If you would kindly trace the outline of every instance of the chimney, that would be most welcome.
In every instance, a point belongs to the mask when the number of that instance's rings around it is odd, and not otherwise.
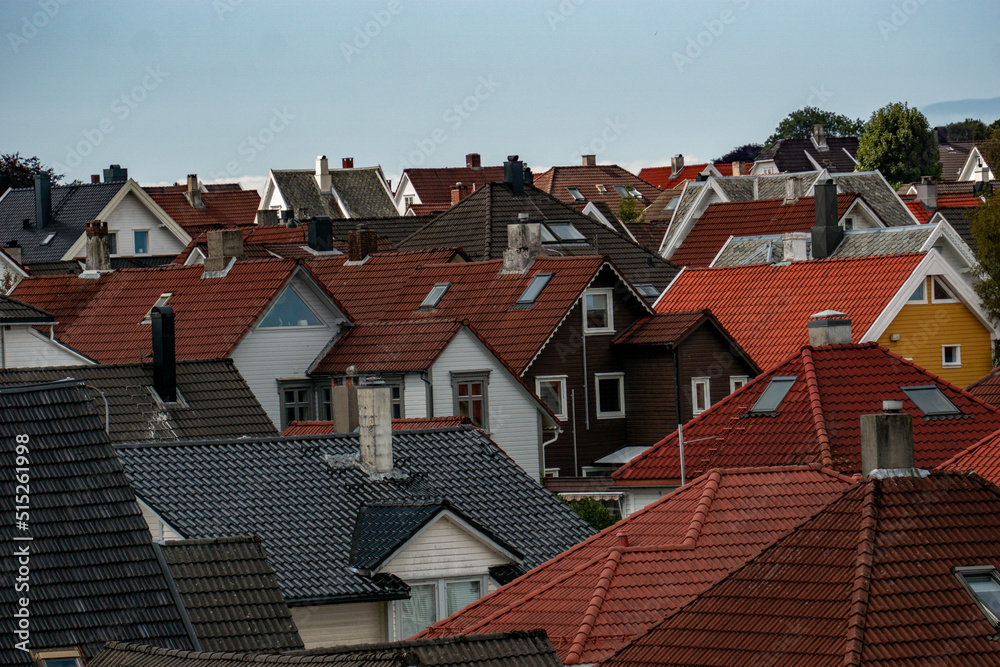
[[[582,166],[596,166],[596,155],[594,154],[582,155]]]
[[[732,176],[739,176],[743,175],[743,164],[741,161],[732,162]]]
[[[191,206],[195,208],[200,208],[204,207],[201,190],[199,184],[197,174],[187,174],[187,189],[186,196]]]
[[[123,168],[118,164],[112,164],[109,168],[103,170],[103,179],[105,183],[112,182],[123,182],[128,180],[128,170]]]
[[[168,403],[177,401],[176,380],[174,314],[170,306],[157,306],[152,308],[150,315],[152,328],[153,387],[161,401]]]
[[[943,126],[938,126],[934,128],[935,137],[939,145],[944,145],[948,144],[947,132],[947,128]]]
[[[207,249],[208,255],[204,262],[204,273],[225,271],[231,260],[244,258],[243,247],[243,232],[239,229],[226,229],[224,230],[211,230],[207,232]]]
[[[912,416],[901,411],[902,401],[883,401],[883,413],[860,416],[862,467],[861,473],[864,477],[873,476],[880,477],[919,476],[920,472],[915,469]]]
[[[86,224],[86,272],[110,271],[110,257],[108,237],[108,224],[99,220],[94,220]]]
[[[460,181],[451,187],[451,205],[453,206],[458,203],[469,194],[469,188],[465,186]]]
[[[22,249],[16,239],[9,241],[5,249],[6,254],[13,260],[19,264],[21,263],[21,253]]]
[[[838,225],[837,202],[837,187],[832,179],[828,179],[823,183],[817,183],[814,187],[815,214],[816,224],[811,230],[812,238],[812,254],[814,259],[820,259],[830,257],[843,238],[844,230]]]
[[[355,385],[332,385],[331,392],[331,407],[333,418],[333,428],[335,433],[349,433],[358,428],[359,422],[358,391]]]
[[[627,532],[623,531],[619,531],[616,536],[618,539],[618,543],[620,547],[625,548],[629,547],[629,537]]]
[[[821,124],[815,124],[813,127],[813,131],[812,138],[814,146],[821,151],[828,151],[829,147],[827,141],[824,130],[824,126]]]
[[[387,385],[358,387],[357,394],[359,419],[360,463],[369,474],[387,474],[393,471],[393,459],[391,435],[391,390]]]
[[[932,177],[928,176],[923,176],[920,182],[916,187],[916,200],[921,202],[926,209],[935,210],[938,208],[936,183]]]
[[[342,159],[342,168],[347,169],[352,169],[354,166],[354,161],[353,157],[346,157]]]
[[[261,227],[266,226],[277,226],[279,223],[279,212],[275,209],[265,209],[256,211],[256,224]]]
[[[91,184],[100,184],[101,180],[100,179],[100,175],[98,174],[92,174],[91,177]]]
[[[333,250],[333,239],[332,220],[326,216],[319,216],[314,218],[309,222],[308,229],[308,247],[313,250],[319,252],[327,252]]]
[[[802,183],[800,178],[796,176],[787,176],[785,180],[785,186],[786,192],[783,205],[787,205],[796,203],[802,195]]]
[[[541,227],[539,222],[528,222],[528,213],[519,213],[517,222],[512,222],[507,224],[508,238],[508,247],[504,252],[502,274],[513,273],[524,274],[541,251]]]
[[[989,182],[990,178],[990,169],[988,165],[984,162],[980,161],[978,167],[975,171],[978,176],[975,180],[980,183],[985,183]]]
[[[504,165],[504,180],[514,194],[523,194],[524,190],[524,165],[519,159],[519,155],[510,155]]]
[[[53,217],[51,195],[51,177],[47,174],[36,174],[34,178],[35,222],[35,230],[43,230],[52,223]]]
[[[364,261],[367,257],[377,252],[378,244],[378,235],[377,231],[367,227],[360,225],[348,233],[348,261],[359,262]]]
[[[466,168],[478,170],[482,168],[481,165],[481,158],[480,154],[476,153],[470,153],[466,155]]]
[[[315,178],[320,191],[323,193],[327,193],[331,191],[332,183],[329,171],[327,156],[323,155],[316,158]]]
[[[852,342],[851,320],[844,313],[832,310],[825,310],[811,315],[807,324],[809,346],[818,347],[828,345],[846,345]]]
[[[809,259],[808,252],[808,245],[810,238],[810,234],[806,232],[792,232],[782,234],[783,246],[783,261],[804,261]]]
[[[684,164],[683,154],[677,154],[671,158],[671,166],[672,170],[671,177],[675,177],[683,170]]]

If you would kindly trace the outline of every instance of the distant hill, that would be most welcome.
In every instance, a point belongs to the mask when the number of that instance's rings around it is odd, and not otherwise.
[[[967,118],[974,118],[989,124],[1000,117],[1000,96],[989,99],[969,99],[939,102],[923,106],[920,110],[927,118],[931,127],[945,125],[949,123],[961,121]]]

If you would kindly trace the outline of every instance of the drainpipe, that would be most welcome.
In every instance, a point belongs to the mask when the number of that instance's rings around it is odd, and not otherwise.
[[[679,352],[676,346],[671,343],[668,343],[673,355],[673,361],[675,400],[675,406],[677,426],[680,466],[682,486],[686,484],[686,469],[684,452],[683,431],[683,425],[681,415],[680,381],[679,364]]]
[[[433,384],[428,380],[426,371],[422,371],[419,378],[427,385],[426,398],[426,413],[428,418],[433,417]],[[404,389],[405,387],[405,379],[404,381]]]
[[[585,401],[585,427],[588,432],[590,428],[589,409],[589,380],[587,360],[587,350],[585,326],[586,310],[585,296],[582,296],[580,301],[583,318],[581,326],[581,333],[582,339],[584,383]]]
[[[578,459],[576,419],[575,396],[575,389],[571,391],[572,413],[573,417],[572,421],[573,431],[573,441],[574,463],[574,476],[576,476],[576,470],[578,463]]]

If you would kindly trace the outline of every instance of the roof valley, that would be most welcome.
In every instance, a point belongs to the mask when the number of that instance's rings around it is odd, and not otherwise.
[[[862,505],[861,525],[852,588],[850,614],[847,620],[844,666],[857,666],[861,664],[873,565],[878,516],[878,502],[877,495],[879,480],[871,480],[866,483]]]
[[[810,407],[820,447],[821,463],[825,466],[832,466],[832,454],[823,410],[818,388],[818,383],[811,348],[805,347],[802,351],[803,364],[806,374],[806,381],[809,394]]]

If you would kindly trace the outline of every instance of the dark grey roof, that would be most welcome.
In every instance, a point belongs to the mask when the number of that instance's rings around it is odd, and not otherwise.
[[[7,665],[32,665],[30,653],[14,649],[15,601],[21,597],[30,599],[30,649],[80,647],[88,660],[99,652],[104,642],[112,640],[139,640],[170,648],[192,649],[192,644],[134,496],[106,434],[89,392],[79,382],[61,382],[29,387],[0,389],[0,436],[5,493],[1,502],[6,519],[0,527],[0,540],[6,552],[0,562],[2,577],[0,631],[5,639],[0,649],[0,663]],[[16,466],[29,467],[30,505],[27,530],[14,530],[14,483]],[[30,590],[15,592],[14,579],[19,567],[14,550],[24,547],[30,549]],[[15,459],[16,435],[28,435],[26,464]],[[33,541],[14,541],[29,535]]]
[[[11,297],[0,295],[0,323],[5,324],[23,324],[28,323],[33,324],[54,322],[54,316],[46,311]]]
[[[757,161],[773,160],[779,171],[786,172],[799,172],[816,170],[816,165],[809,159],[810,155],[817,165],[830,171],[846,171],[854,169],[858,145],[858,137],[826,137],[828,150],[822,151],[818,149],[810,138],[802,139],[783,139],[770,146],[758,156]]]
[[[867,172],[830,173],[831,178],[837,183],[840,192],[861,194],[869,205],[879,216],[886,226],[904,226],[918,224],[916,220],[894,190],[877,170]]]
[[[110,265],[111,269],[137,268],[146,268],[164,266],[173,262],[177,255],[171,255],[167,256],[152,256],[140,257],[136,256],[128,257],[114,257],[110,258]]]
[[[941,214],[975,253],[976,245],[971,232],[971,221],[968,215],[971,209],[964,207],[946,207],[939,208],[936,212]]]
[[[471,426],[393,432],[394,462],[399,473],[384,479],[371,477],[357,465],[359,446],[356,434],[192,442],[120,445],[117,452],[139,496],[163,517],[164,521],[188,538],[258,534],[289,604],[406,597],[398,582],[373,579],[349,569],[352,536],[360,506],[380,501],[446,497],[451,506],[524,554],[525,564],[531,568],[590,535],[593,531],[568,508],[527,475],[489,439]]]
[[[345,646],[340,653],[317,656],[295,656],[245,652],[200,652],[184,650],[166,650],[146,645],[109,642],[98,656],[88,663],[88,667],[255,667],[287,665],[291,666],[306,665],[334,665],[338,667],[408,667],[411,663],[405,662],[399,651],[367,652]]]
[[[381,171],[379,167],[330,169],[331,183],[337,197],[330,193],[321,193],[315,178],[315,173],[310,170],[271,170],[284,201],[296,211],[302,208],[308,209],[308,217],[327,216],[333,219],[341,218],[398,217],[398,212],[389,193],[381,183]],[[346,216],[337,201],[338,197],[347,209],[348,215]]]
[[[395,246],[437,217],[438,213],[422,216],[400,216],[394,213],[389,217],[369,217],[334,220],[332,225],[334,238],[344,240],[348,239],[348,234],[359,225],[363,225],[378,232],[379,235],[388,238]]]
[[[22,264],[37,262],[58,261],[84,232],[86,223],[98,217],[98,215],[127,182],[111,182],[107,183],[53,186],[51,190],[53,222],[44,229],[38,230],[35,219],[35,197],[33,188],[10,189],[0,200],[0,244],[5,246],[12,240],[17,240],[22,249]],[[56,233],[48,245],[40,245],[52,233]],[[29,229],[24,228],[24,219],[29,220]]]
[[[532,221],[570,221],[586,238],[586,242],[545,247],[549,254],[567,256],[606,255],[629,281],[635,284],[649,283],[662,291],[678,273],[678,268],[647,250],[628,237],[584,215],[533,186],[525,185],[523,193],[515,194],[505,183],[487,183],[398,245],[400,250],[416,250],[459,246],[472,261],[502,259],[507,245],[507,224],[518,220],[518,213],[528,213]]]
[[[75,260],[68,260],[66,261],[54,261],[34,262],[23,265],[33,277],[53,275],[78,275],[84,270],[80,262]]]
[[[232,537],[212,539],[167,541],[162,547],[163,554],[204,651],[252,651],[273,652],[303,648],[304,646],[259,539],[255,537]]]
[[[973,148],[977,146],[977,142],[971,141],[958,141],[941,144],[939,144],[939,155],[942,166],[942,175],[941,177],[943,181],[957,181],[962,169],[965,165]]]
[[[108,402],[112,441],[119,442],[248,436],[259,437],[277,435],[277,430],[230,359],[184,360],[177,362],[177,386],[184,403],[178,405],[162,404],[156,400],[150,390],[152,386],[152,363],[0,369],[0,387],[54,381],[69,377],[84,381],[101,392]],[[105,406],[103,397],[96,390],[93,394],[95,409],[103,421]]]

